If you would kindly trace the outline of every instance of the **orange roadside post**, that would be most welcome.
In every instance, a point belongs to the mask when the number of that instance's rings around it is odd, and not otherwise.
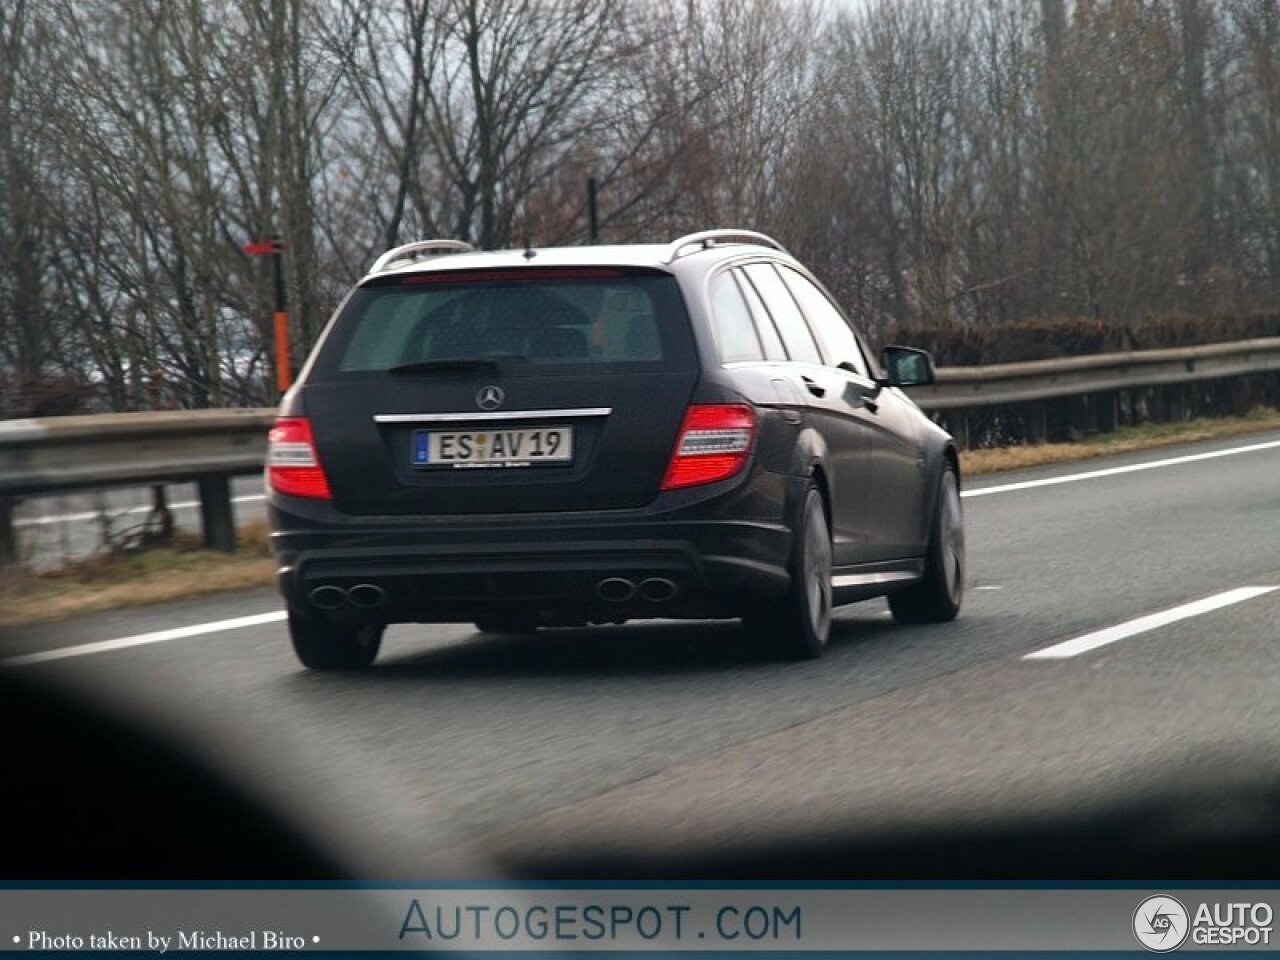
[[[283,271],[283,259],[284,243],[276,234],[268,241],[257,241],[245,244],[242,248],[247,255],[271,255],[273,259],[275,296],[274,327],[274,343],[278,389],[282,394],[288,390],[292,382],[288,319],[285,301],[285,291]]]

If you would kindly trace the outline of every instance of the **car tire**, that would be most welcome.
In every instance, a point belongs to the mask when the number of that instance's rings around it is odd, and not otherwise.
[[[940,475],[937,498],[926,557],[923,578],[913,586],[889,595],[888,600],[895,621],[906,623],[947,622],[957,617],[963,599],[965,567],[965,547],[963,521],[957,476],[953,468],[948,464]]]
[[[288,613],[288,628],[295,653],[304,666],[317,671],[350,671],[364,669],[371,665],[378,655],[385,626],[381,624],[357,625],[335,624],[309,614],[290,609]]]
[[[478,618],[474,623],[475,628],[482,633],[497,635],[525,635],[534,633],[537,629],[537,625],[528,619],[514,616],[491,615]]]
[[[811,482],[806,492],[797,526],[789,569],[792,579],[786,595],[778,607],[747,617],[744,625],[755,639],[789,660],[806,660],[819,658],[828,643],[832,608],[832,544],[825,506],[820,490]]]

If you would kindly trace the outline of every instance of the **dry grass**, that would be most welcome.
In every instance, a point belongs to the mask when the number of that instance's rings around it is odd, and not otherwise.
[[[240,529],[240,552],[230,555],[200,549],[197,537],[181,534],[172,546],[121,554],[102,555],[46,574],[15,573],[0,575],[0,628],[54,620],[105,610],[133,607],[230,591],[272,586],[276,564],[269,555],[265,522]],[[1011,469],[1087,459],[1115,453],[1154,448],[1198,440],[1221,438],[1280,428],[1280,411],[1260,407],[1244,417],[1203,419],[1177,424],[1148,424],[1075,443],[1038,445],[962,452],[962,471],[969,476]]]
[[[46,574],[17,572],[0,575],[0,628],[61,619],[104,610],[134,607],[215,593],[271,586],[276,565],[269,554],[265,522],[242,528],[239,532],[239,551],[233,555],[202,549],[196,536],[181,533],[170,547],[156,547],[129,553],[99,555]]]
[[[1098,435],[1076,443],[1058,443],[963,451],[961,455],[961,470],[964,475],[971,476],[1027,467],[1082,460],[1120,453],[1161,447],[1202,440],[1224,438],[1280,428],[1280,410],[1258,407],[1243,417],[1205,418],[1179,423],[1151,423],[1120,429],[1111,434]]]

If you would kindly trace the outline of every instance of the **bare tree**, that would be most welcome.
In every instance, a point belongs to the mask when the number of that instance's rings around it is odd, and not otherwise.
[[[1273,0],[1232,0],[1226,5],[1234,57],[1227,111],[1231,155],[1230,174],[1242,278],[1267,300],[1272,301],[1280,294],[1280,11]]]
[[[487,246],[584,242],[586,181],[596,179],[606,240],[664,239],[679,231],[728,224],[771,230],[817,269],[868,330],[915,319],[986,325],[1068,313],[1128,324],[1144,311],[1269,307],[1280,292],[1280,10],[1274,0],[890,0],[823,6],[815,0],[394,0],[123,0],[106,6],[70,0],[12,0],[0,9],[0,378],[7,413],[26,411],[30,384],[67,378],[92,383],[100,403],[120,409],[271,401],[271,264],[244,256],[241,244],[279,234],[286,244],[287,291],[299,361],[343,291],[379,250],[418,236],[453,235]]]
[[[513,240],[526,198],[539,188],[562,153],[601,120],[591,90],[611,58],[616,0],[444,0],[438,21],[441,55],[434,64],[426,89],[428,143],[453,196],[446,221],[455,236],[472,239],[485,249],[506,244]]]
[[[8,382],[3,404],[18,413],[29,407],[27,396],[46,374],[53,347],[51,324],[54,319],[44,295],[50,249],[50,225],[44,215],[42,158],[52,146],[38,75],[49,68],[56,51],[49,27],[37,4],[17,0],[0,10],[0,248],[3,265],[0,276],[0,351]]]

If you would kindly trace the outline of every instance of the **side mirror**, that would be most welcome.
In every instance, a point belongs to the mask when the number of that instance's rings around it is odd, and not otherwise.
[[[881,365],[885,372],[884,385],[895,387],[906,387],[932,384],[935,380],[935,372],[932,357],[927,351],[901,346],[887,346],[881,352]]]

